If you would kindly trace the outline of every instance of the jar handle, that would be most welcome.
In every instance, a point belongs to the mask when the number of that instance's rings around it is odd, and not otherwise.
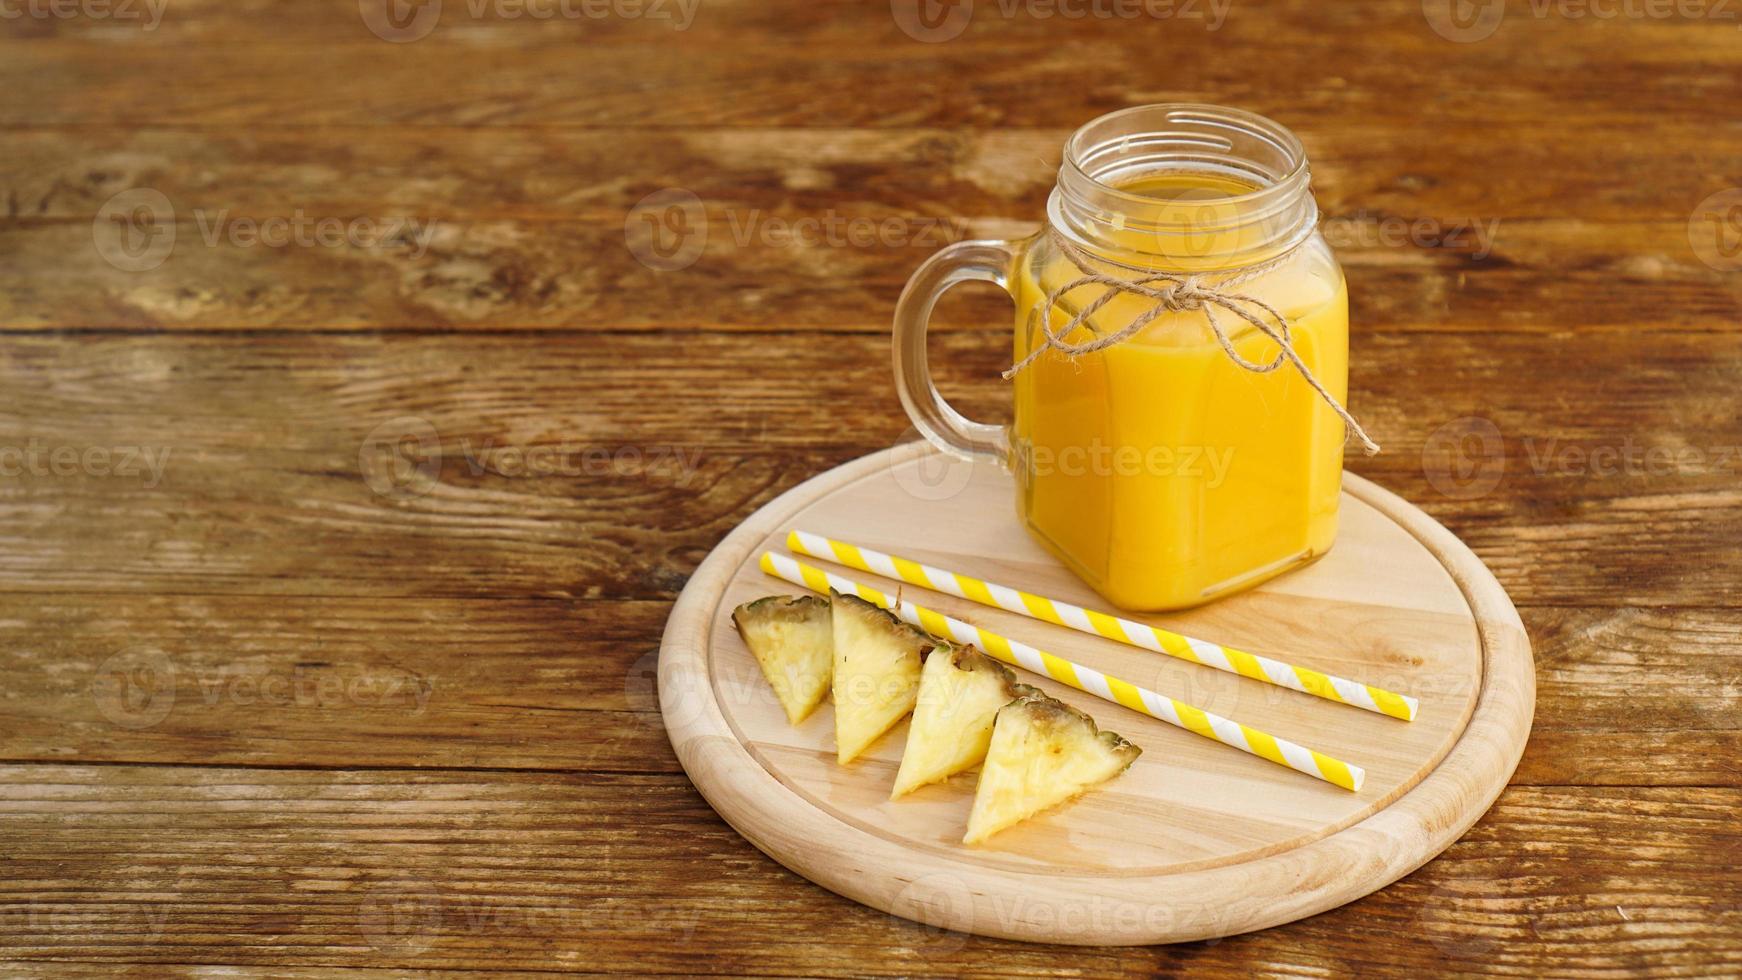
[[[1015,242],[992,240],[971,240],[951,244],[928,258],[911,276],[896,305],[893,328],[893,360],[897,389],[903,406],[916,429],[939,450],[959,458],[1008,466],[1009,433],[1006,427],[975,422],[964,417],[942,398],[928,373],[927,330],[936,301],[950,286],[969,281],[992,281],[1010,292],[1011,270],[1018,253]]]

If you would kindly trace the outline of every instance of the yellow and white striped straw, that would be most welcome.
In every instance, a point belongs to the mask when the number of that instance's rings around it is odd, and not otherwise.
[[[854,595],[895,613],[903,620],[935,635],[963,644],[973,644],[1000,661],[1031,671],[1204,737],[1352,791],[1359,791],[1366,776],[1362,768],[1149,690],[906,601],[898,601],[877,590],[772,552],[763,552],[759,566],[767,574],[826,595],[830,589]]]
[[[963,575],[796,529],[788,534],[787,546],[794,552],[820,558],[1015,613],[1164,654],[1226,672],[1412,722],[1419,708],[1417,699],[1388,690],[1224,646]]]

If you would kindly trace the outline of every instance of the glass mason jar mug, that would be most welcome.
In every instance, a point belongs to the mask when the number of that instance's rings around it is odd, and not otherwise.
[[[1153,105],[1118,111],[1086,124],[1068,140],[1044,229],[1025,241],[962,241],[934,255],[913,275],[894,312],[894,354],[898,391],[915,427],[938,448],[957,456],[998,462],[1015,472],[1020,518],[1041,542],[1109,601],[1128,610],[1161,610],[1191,606],[1256,584],[1326,553],[1335,537],[1346,426],[1376,450],[1342,407],[1347,387],[1347,294],[1341,269],[1319,232],[1304,148],[1288,129],[1251,113],[1203,105]],[[1015,299],[1013,426],[969,422],[942,400],[928,376],[925,336],[931,310],[943,290],[969,279],[997,282]]]

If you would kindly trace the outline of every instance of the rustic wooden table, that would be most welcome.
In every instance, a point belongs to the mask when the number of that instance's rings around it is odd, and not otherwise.
[[[1742,970],[1742,728],[1742,189],[1742,39],[1735,9],[1715,4],[1058,0],[944,5],[740,0],[362,0],[15,0],[0,7],[0,156],[6,204],[0,239],[0,973],[111,976],[214,964],[276,975],[341,967],[762,975],[1287,973],[1732,974]],[[1354,406],[1388,452],[1349,465],[1424,507],[1472,544],[1517,601],[1535,642],[1540,690],[1534,737],[1510,789],[1465,839],[1406,880],[1330,914],[1255,935],[1171,948],[1066,950],[937,933],[840,900],[765,859],[719,820],[680,772],[657,715],[653,654],[673,598],[706,551],[759,504],[818,471],[905,438],[888,370],[888,314],[907,273],[942,242],[1033,228],[1069,129],[1124,105],[1175,99],[1235,104],[1276,117],[1302,134],[1354,301]],[[934,342],[950,397],[985,418],[1005,412],[1006,303],[987,289],[950,297]]]

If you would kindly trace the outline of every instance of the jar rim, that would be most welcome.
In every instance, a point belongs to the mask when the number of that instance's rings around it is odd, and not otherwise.
[[[1153,255],[1169,255],[1182,236],[1242,228],[1241,246],[1228,259],[1291,247],[1312,234],[1319,212],[1310,192],[1310,168],[1304,146],[1296,135],[1274,120],[1245,110],[1200,103],[1161,103],[1128,107],[1097,117],[1077,129],[1066,141],[1057,186],[1048,205],[1056,227],[1081,243],[1103,253],[1120,232],[1147,231],[1156,236]],[[1114,177],[1171,171],[1219,174],[1255,184],[1250,191],[1205,197],[1198,203],[1213,209],[1207,219],[1200,207],[1185,218],[1178,202],[1124,188]]]
[[[1063,165],[1112,196],[1142,204],[1153,203],[1154,199],[1147,195],[1123,189],[1102,179],[1082,165],[1086,152],[1113,143],[1113,139],[1102,139],[1092,146],[1084,145],[1092,132],[1099,128],[1148,115],[1163,115],[1169,123],[1187,122],[1240,125],[1248,135],[1259,136],[1289,156],[1292,165],[1286,172],[1273,176],[1270,183],[1248,192],[1217,197],[1218,202],[1245,203],[1270,195],[1308,173],[1309,168],[1304,146],[1292,131],[1268,117],[1242,109],[1205,103],[1177,102],[1131,106],[1101,115],[1079,126],[1064,143]],[[1149,135],[1160,135],[1162,130],[1147,129],[1141,131]],[[1231,142],[1224,140],[1223,150],[1232,150]],[[1131,140],[1131,135],[1119,138],[1121,142]]]

